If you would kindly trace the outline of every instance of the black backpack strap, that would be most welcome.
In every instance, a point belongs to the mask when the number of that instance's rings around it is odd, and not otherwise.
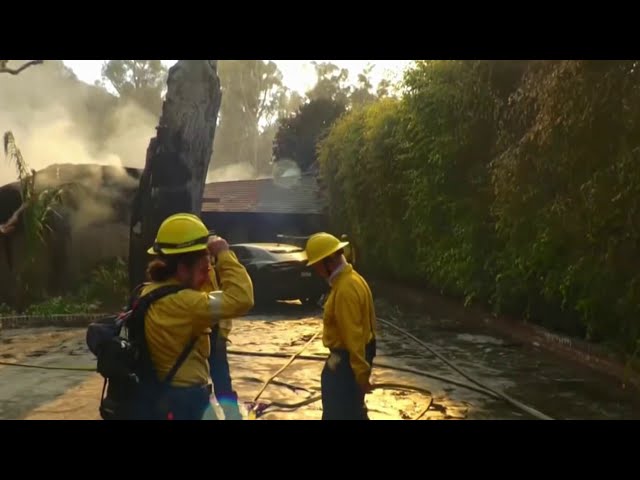
[[[130,311],[136,303],[139,298],[142,291],[148,284],[149,286],[149,282],[145,282],[140,284],[134,288],[131,295],[129,299],[129,302],[127,307]]]
[[[180,285],[167,285],[155,289],[147,294],[142,296],[137,296],[132,303],[132,308],[144,309],[146,314],[146,309],[154,302],[166,296],[180,291],[185,289],[185,287]]]
[[[187,358],[193,349],[198,338],[199,337],[193,337],[188,343],[185,347],[181,353],[173,366],[163,381],[163,384],[169,385],[177,373],[179,369]]]
[[[135,311],[135,315],[131,315],[130,319],[138,318],[142,321],[125,321],[125,325],[134,336],[140,339],[143,338],[144,332],[144,320],[147,311],[152,303],[166,296],[183,290],[185,287],[178,285],[167,285],[155,289],[152,291],[142,296],[134,294],[130,308],[131,313]]]
[[[142,309],[142,315],[146,314],[146,310],[150,307],[152,303],[166,296],[185,289],[185,287],[178,285],[169,285],[160,287],[143,296],[138,297],[133,306],[135,309]],[[162,383],[168,385],[173,379],[178,371],[193,349],[198,338],[199,337],[193,337],[184,348]]]

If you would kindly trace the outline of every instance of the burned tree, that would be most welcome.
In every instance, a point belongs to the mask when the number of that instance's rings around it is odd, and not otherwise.
[[[142,282],[148,257],[146,251],[153,242],[159,225],[167,216],[180,212],[200,214],[202,197],[209,163],[211,157],[218,113],[221,101],[220,81],[217,72],[217,60],[180,60],[169,71],[167,83],[168,88],[155,138],[151,139],[147,152],[145,166],[132,210],[130,234],[129,267],[129,279],[132,287]]]

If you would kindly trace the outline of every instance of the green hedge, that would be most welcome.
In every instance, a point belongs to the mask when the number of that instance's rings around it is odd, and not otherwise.
[[[368,271],[395,279],[438,287],[448,294],[492,305],[497,311],[521,315],[562,331],[612,343],[633,351],[640,333],[640,73],[637,61],[419,61],[406,73],[402,98],[383,100],[347,114],[336,123],[319,148],[320,167],[330,198],[330,212],[336,231],[347,231],[360,247],[359,254]]]

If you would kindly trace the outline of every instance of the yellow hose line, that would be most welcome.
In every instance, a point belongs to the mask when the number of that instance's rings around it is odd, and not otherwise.
[[[394,383],[377,383],[372,385],[372,391],[381,389],[388,390],[392,390],[415,391],[428,396],[429,400],[426,407],[415,417],[411,420],[418,420],[424,416],[431,406],[433,402],[433,398],[432,394],[429,390],[414,386]],[[268,403],[270,408],[271,406],[287,410],[294,410],[303,407],[321,400],[322,396],[320,395],[315,395],[311,397],[296,403],[288,403],[276,401]]]
[[[259,398],[271,382],[295,361],[303,352],[322,332],[322,329],[311,337],[297,352],[290,356],[286,363],[276,372],[264,382],[262,387],[254,398],[252,403],[256,404]],[[414,420],[417,420],[424,416],[431,406],[433,402],[433,397],[430,391],[416,387],[399,384],[388,383],[384,384],[376,384],[372,385],[372,390],[381,389],[390,389],[416,391],[423,393],[429,396],[429,401],[426,407]],[[268,405],[288,409],[296,409],[321,400],[322,395],[316,395],[300,402],[293,404],[288,404],[280,402],[272,402]],[[253,412],[253,418],[255,418],[255,412]]]
[[[289,359],[281,368],[265,381],[262,387],[253,400],[254,404],[258,400],[261,395],[272,381],[287,368],[291,365],[296,358],[316,339],[321,332],[321,330],[312,336],[299,351],[292,355]]]
[[[272,380],[270,385],[285,387],[294,392],[299,391],[303,391],[308,393],[312,393],[315,391],[300,386],[289,383],[276,380]],[[265,383],[262,379],[254,377],[246,376],[239,377],[234,377],[233,381],[239,381],[239,380],[258,383]]]
[[[446,377],[407,367],[400,367],[391,365],[375,360],[373,366],[377,368],[385,369],[413,374],[436,380],[454,385],[492,397],[490,398],[500,399],[500,397],[494,393],[479,387]],[[230,349],[226,352],[230,355],[259,357],[282,358],[289,358],[289,354],[278,352],[256,352]],[[297,359],[308,361],[326,362],[328,356],[316,355],[298,355]]]

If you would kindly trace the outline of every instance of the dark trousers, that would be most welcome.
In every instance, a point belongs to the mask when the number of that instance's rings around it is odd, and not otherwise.
[[[323,413],[322,420],[369,420],[365,400],[365,394],[356,381],[349,359],[349,352],[342,350],[332,350],[331,353],[339,356],[340,360],[334,372],[326,363],[323,369],[321,377],[321,388]],[[365,356],[368,363],[372,366],[376,351],[376,343],[374,339],[365,347]]]
[[[168,416],[167,420],[202,420],[206,410],[210,405],[210,391],[208,386],[196,386],[192,387],[172,387],[168,388],[166,396],[168,403]]]
[[[130,419],[139,420],[202,420],[205,412],[210,405],[210,395],[211,391],[208,385],[184,387],[164,386],[156,383],[141,386],[133,406]]]
[[[227,418],[231,417],[234,418],[239,414],[237,393],[233,390],[227,354],[227,343],[225,338],[219,332],[219,328],[214,328],[210,335],[211,351],[209,359],[210,372],[213,384],[213,390],[215,395]]]

